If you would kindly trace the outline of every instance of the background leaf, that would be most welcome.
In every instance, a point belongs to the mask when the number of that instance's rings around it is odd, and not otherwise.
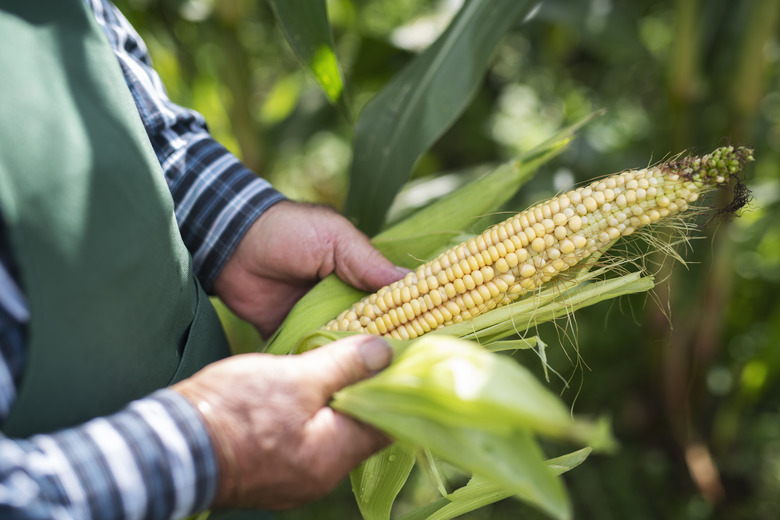
[[[415,161],[456,119],[476,91],[490,62],[490,57],[496,45],[507,31],[532,3],[528,0],[470,0],[465,3],[449,27],[436,41],[390,81],[365,107],[357,121],[350,174],[350,184],[345,211],[366,234],[373,235],[379,231],[394,197],[408,179]]]
[[[456,238],[472,230],[479,218],[498,212],[513,198],[518,190],[528,181],[539,168],[566,150],[570,145],[577,131],[603,112],[594,112],[557,132],[550,138],[514,159],[497,167],[491,172],[446,195],[378,234],[372,240],[375,246],[394,262],[410,268],[428,260],[445,248],[448,239]]]
[[[314,77],[330,102],[336,104],[341,100],[340,106],[348,116],[349,112],[344,90],[344,84],[335,52],[325,0],[269,0],[278,21],[291,47],[304,66]]]

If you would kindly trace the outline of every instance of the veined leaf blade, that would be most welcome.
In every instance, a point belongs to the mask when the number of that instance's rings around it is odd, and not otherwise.
[[[344,99],[344,84],[335,53],[329,19],[325,0],[268,0],[289,43],[295,54],[307,70],[318,83],[330,102],[335,104]],[[347,104],[343,100],[341,109],[347,111]]]
[[[413,453],[401,444],[395,443],[365,461],[357,468],[351,472],[350,479],[354,495],[364,520],[389,520],[392,507],[396,497],[405,483],[415,463],[415,457]]]
[[[511,497],[513,493],[481,476],[476,475],[471,478],[467,484],[446,497],[403,516],[400,520],[449,520],[492,503]],[[546,464],[550,467],[555,475],[560,475],[580,465],[592,451],[590,448],[584,448],[563,456],[548,460]],[[517,494],[517,498],[525,498]]]
[[[531,179],[540,166],[548,162],[566,150],[571,142],[576,131],[602,113],[595,112],[562,129],[541,144],[511,160],[498,166],[488,173],[462,186],[379,233],[372,240],[375,246],[394,262],[407,267],[414,267],[428,260],[449,246],[456,239],[469,231],[478,218],[501,209],[527,181]]]
[[[345,207],[347,216],[354,219],[362,230],[372,236],[379,230],[393,199],[408,178],[415,162],[458,117],[476,91],[490,62],[489,57],[505,33],[531,5],[530,0],[470,0],[465,3],[448,28],[435,42],[389,82],[366,106],[358,119],[353,147],[354,153],[350,174],[351,183]]]

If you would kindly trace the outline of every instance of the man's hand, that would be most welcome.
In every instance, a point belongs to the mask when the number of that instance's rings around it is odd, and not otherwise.
[[[284,201],[268,209],[250,228],[214,282],[214,291],[237,315],[255,325],[263,336],[267,337],[276,329],[292,307],[317,281],[334,272],[344,281],[360,289],[374,291],[403,277],[405,273],[386,259],[372,246],[367,238],[342,216],[327,207]]]
[[[388,440],[377,430],[334,411],[326,405],[335,391],[372,375],[389,364],[393,353],[384,339],[371,336],[352,336],[299,356],[275,356],[263,354],[238,355],[213,364],[172,387],[199,409],[210,433],[219,464],[219,484],[217,496],[212,506],[218,508],[284,509],[297,506],[325,495],[364,459],[388,444]]]

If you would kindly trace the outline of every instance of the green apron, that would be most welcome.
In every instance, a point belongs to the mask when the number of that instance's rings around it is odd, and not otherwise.
[[[191,259],[179,234],[170,193],[114,54],[82,0],[3,0],[0,5],[0,204],[32,316],[28,325],[26,365],[15,402],[2,428],[8,436],[22,437],[66,427],[119,410],[126,403],[188,376],[206,364],[230,353],[219,320],[207,297],[192,274]]]

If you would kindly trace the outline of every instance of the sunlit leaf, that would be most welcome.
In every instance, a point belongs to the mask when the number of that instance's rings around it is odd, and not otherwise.
[[[567,147],[569,140],[567,139],[532,151],[502,165],[486,175],[467,184],[420,210],[374,237],[372,241],[390,260],[402,266],[413,267],[428,260],[464,233],[479,217],[500,209],[532,176],[539,167],[560,153]],[[478,198],[473,195],[479,193]]]
[[[546,343],[545,345],[537,335],[529,338],[522,338],[506,340],[501,340],[493,342],[488,345],[485,345],[485,348],[494,352],[531,349],[535,347],[546,348]]]
[[[282,77],[277,81],[268,95],[261,108],[260,117],[265,124],[275,124],[281,121],[290,115],[294,110],[299,99],[301,88],[301,84],[300,73],[286,75]]]
[[[603,113],[597,111],[560,130],[543,142],[513,159],[497,167],[487,174],[455,190],[376,235],[372,241],[381,249],[388,242],[421,235],[428,233],[464,232],[468,230],[477,218],[501,209],[535,173],[537,169],[568,149],[577,131]]]
[[[532,4],[529,0],[471,0],[466,2],[447,29],[436,41],[390,81],[366,106],[358,119],[353,147],[354,153],[350,176],[351,183],[345,208],[347,215],[355,219],[359,227],[372,236],[380,229],[393,198],[407,180],[418,157],[454,122],[478,88],[490,61],[490,55],[505,33]]]
[[[269,1],[290,45],[298,58],[317,81],[331,103],[335,104],[343,97],[344,85],[335,52],[325,0],[269,0]],[[346,104],[342,104],[342,108],[346,110]]]

